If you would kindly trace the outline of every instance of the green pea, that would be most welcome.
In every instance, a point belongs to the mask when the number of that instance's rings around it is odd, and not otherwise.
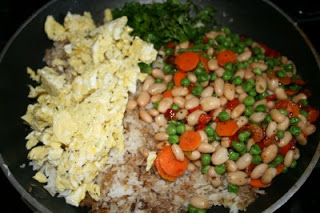
[[[184,86],[190,86],[190,82],[188,78],[183,78],[181,81],[181,85]]]
[[[292,165],[291,163],[290,168],[295,168],[297,164],[297,161],[295,159],[292,161]]]
[[[263,104],[261,104],[257,106],[256,109],[257,112],[266,112],[267,107]]]
[[[280,139],[284,138],[284,131],[282,130],[278,130],[277,135],[278,138]]]
[[[175,125],[171,123],[171,124],[167,126],[166,131],[168,134],[169,135],[176,135],[177,131],[176,133],[176,126]]]
[[[216,39],[212,38],[208,40],[208,44],[212,46],[213,45],[214,45],[216,41],[214,40]]]
[[[278,72],[277,70],[277,75],[279,78],[283,78],[287,76],[287,73],[285,71],[281,70],[279,70]]]
[[[179,136],[177,135],[170,135],[168,139],[169,143],[171,144],[175,144],[179,142]]]
[[[238,160],[240,155],[238,155],[240,154],[234,151],[235,150],[230,150],[229,153],[229,158],[234,161],[237,161]]]
[[[302,106],[308,106],[308,102],[307,99],[302,99],[298,102],[301,103],[304,105]]]
[[[259,68],[254,68],[253,70],[253,74],[254,73],[257,75],[262,75],[262,70]]]
[[[265,55],[262,53],[261,53],[257,55],[257,59],[260,60],[264,60],[265,59]]]
[[[172,55],[174,51],[172,48],[168,48],[164,50],[165,54],[168,55]]]
[[[183,124],[179,124],[176,128],[176,130],[177,134],[181,135],[182,134],[185,132],[185,124],[181,123]]]
[[[254,97],[258,94],[257,93],[255,89],[253,89],[255,88],[251,89],[248,93],[249,96]]]
[[[253,155],[259,155],[261,151],[260,146],[256,144],[255,144],[251,146],[250,150],[250,154]]]
[[[275,161],[273,161],[269,163],[268,162],[268,166],[273,168],[277,167],[277,163],[276,165]]]
[[[214,141],[215,141],[215,137],[213,136],[208,136],[208,142],[211,143]]]
[[[210,76],[210,81],[215,81],[217,78],[217,74],[216,73],[212,73]]]
[[[226,63],[224,67],[225,71],[232,71],[233,65],[231,62],[227,62],[229,63]]]
[[[225,173],[226,171],[226,169],[225,164],[222,164],[218,165],[214,167],[216,172],[217,173],[221,175]]]
[[[264,99],[269,96],[268,92],[265,92],[263,93],[258,96],[258,100]]]
[[[258,47],[254,47],[253,49],[253,53],[256,55],[260,54],[261,53],[261,49]]]
[[[256,165],[260,164],[262,161],[261,156],[259,155],[254,155],[252,158],[252,163]]]
[[[281,164],[282,162],[283,164],[284,158],[282,155],[277,155],[275,159],[274,160],[274,161],[277,166]]]
[[[243,83],[242,86],[242,87],[245,92],[249,92],[252,88],[253,90],[253,85],[248,81],[247,81]]]
[[[242,84],[242,78],[240,76],[236,76],[233,80],[232,83],[236,85],[237,86]]]
[[[239,150],[239,154],[242,156],[243,155],[247,152],[247,148],[245,144],[244,147],[240,152]]]
[[[198,66],[194,71],[195,75],[197,75],[197,76],[204,73],[205,71],[205,69],[203,68]]]
[[[253,42],[253,40],[249,38],[248,37],[245,41],[246,46],[251,46]]]
[[[309,115],[307,111],[303,110],[300,110],[300,114],[307,118],[308,118]]]
[[[236,194],[238,192],[239,188],[237,185],[231,184],[229,182],[228,187],[228,191]]]
[[[300,119],[299,117],[291,117],[290,119],[290,123],[291,125],[295,125],[295,124],[299,123]]]
[[[294,67],[293,64],[285,64],[283,67],[285,71],[289,72],[293,72],[294,71]]]
[[[232,77],[232,72],[228,71],[226,71],[224,72],[222,77],[224,81],[227,81],[231,79]]]
[[[288,116],[288,111],[285,109],[279,109],[279,112],[284,115],[287,116]]]
[[[288,172],[288,168],[286,167],[285,166],[282,172],[284,174],[286,174]]]
[[[157,109],[159,105],[159,101],[153,103],[153,108],[156,109]]]
[[[200,96],[202,91],[203,91],[203,87],[200,85],[196,86],[196,87],[192,89],[192,94],[196,96]]]
[[[211,161],[211,154],[205,153],[201,155],[201,162],[203,166],[210,165]]]
[[[248,79],[247,82],[248,82],[254,86],[256,85],[256,83],[254,79]]]
[[[301,134],[301,129],[297,126],[291,126],[289,130],[290,132],[293,136],[297,136]]]
[[[247,130],[246,130],[242,132],[244,133],[242,134],[245,134],[247,138],[250,136],[251,136],[251,132]]]
[[[170,64],[164,64],[163,69],[164,74],[167,75],[172,73],[172,65]]]
[[[207,213],[206,209],[197,209],[197,212],[195,213]]]
[[[273,68],[274,66],[273,60],[272,59],[268,59],[266,62],[266,64],[268,67],[269,68]]]
[[[218,116],[221,121],[226,121],[230,119],[230,116],[227,112],[223,111],[221,112],[220,112]]]
[[[156,78],[155,81],[155,83],[162,83],[164,80],[160,78]]]
[[[245,147],[245,146],[244,142],[242,142],[232,141],[232,145],[233,149],[234,149],[239,152],[241,152]]]
[[[264,122],[267,124],[269,124],[272,120],[271,116],[269,114],[265,117]]]
[[[215,130],[210,126],[206,126],[205,131],[205,133],[209,136],[213,136],[215,134]]]
[[[177,104],[173,104],[171,107],[172,109],[178,111],[180,109],[178,105]]]
[[[249,106],[253,106],[255,102],[254,98],[250,96],[247,96],[244,100],[244,102],[243,100],[244,105],[248,107]]]
[[[245,113],[244,111],[245,116],[249,117],[250,116],[254,113],[254,108],[251,106],[247,107],[246,106]]]
[[[201,83],[206,81],[210,79],[210,75],[206,72],[202,73],[197,76],[197,81]]]
[[[169,82],[168,82],[166,86],[166,90],[171,90],[173,88],[174,84],[174,83],[175,82],[171,81]]]
[[[203,174],[207,174],[210,167],[210,165],[205,165],[204,167],[204,164],[201,168],[201,173]]]
[[[245,134],[247,133],[241,133],[238,135],[238,139],[243,142],[247,140],[246,139],[249,137]]]
[[[230,35],[231,31],[228,27],[222,27],[221,29],[226,35]]]
[[[190,204],[188,206],[188,213],[197,213],[197,210],[199,210]]]

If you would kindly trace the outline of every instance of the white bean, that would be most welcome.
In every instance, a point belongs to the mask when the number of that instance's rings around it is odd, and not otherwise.
[[[211,97],[214,91],[214,88],[211,86],[206,87],[202,92],[201,95],[202,98],[208,97]]]
[[[294,152],[294,159],[297,160],[300,158],[300,151],[297,147],[293,150]]]
[[[148,112],[151,116],[155,117],[159,115],[160,114],[158,110],[151,108],[153,109],[149,109]]]
[[[162,94],[159,94],[155,95],[151,97],[151,101],[152,103],[159,102],[162,98]]]
[[[159,116],[155,117],[155,123],[160,127],[167,125],[167,121],[165,117],[164,118],[164,114],[160,114]]]
[[[129,99],[126,107],[127,110],[132,110],[136,108],[137,106],[137,102],[131,99]]]
[[[202,166],[201,160],[195,160],[197,161],[192,161],[193,164],[198,167],[201,168]]]
[[[254,103],[253,107],[255,110],[257,106],[260,105],[266,105],[267,101],[266,99],[262,99]]]
[[[196,83],[197,82],[197,78],[195,74],[191,73],[188,73],[187,77],[190,82],[192,83]]]
[[[247,150],[250,150],[251,146],[255,144],[255,141],[251,138],[250,138],[247,143]]]
[[[292,135],[289,131],[285,131],[284,133],[284,137],[282,139],[281,138],[277,144],[280,148],[286,146],[292,139]]]
[[[153,70],[152,68],[152,73],[151,73],[154,78],[158,78],[163,79],[164,78],[164,74],[162,70],[158,68],[154,68]]]
[[[155,83],[155,79],[152,77],[148,75],[144,82],[142,87],[142,91],[148,91],[148,90],[150,87],[151,86]]]
[[[238,170],[242,170],[249,166],[251,163],[252,159],[252,155],[250,153],[246,153],[242,155],[236,162],[236,163]]]
[[[256,91],[259,93],[264,93],[266,91],[267,87],[267,83],[265,79],[261,76],[256,76]]]
[[[184,154],[179,145],[175,144],[174,143],[171,147],[173,153],[175,157],[178,161],[184,161]]]
[[[268,101],[266,104],[267,108],[269,109],[273,109],[275,106],[275,102],[273,101]]]
[[[243,103],[243,100],[248,96],[247,93],[244,92],[240,94],[238,98],[239,102],[242,103]]]
[[[243,62],[249,60],[250,59],[252,54],[251,51],[244,51],[244,52],[238,55],[237,59],[239,62]]]
[[[210,59],[208,62],[208,66],[209,70],[213,71],[218,69],[219,67],[218,63],[216,59]]]
[[[144,91],[142,91],[137,99],[137,102],[140,107],[144,107],[148,104],[150,100],[150,96],[148,92]]]
[[[208,143],[208,137],[206,133],[202,130],[198,130],[200,131],[196,131],[200,134],[201,140],[201,142],[204,143]]]
[[[214,48],[210,47],[207,51],[207,54],[210,56],[212,56],[214,53],[215,52]]]
[[[245,74],[245,70],[243,69],[239,69],[239,71],[238,69],[234,75],[234,77],[238,76],[242,79],[243,79]]]
[[[255,113],[254,113],[251,115],[249,119],[250,119],[250,121],[258,123],[262,122],[265,118],[267,114],[262,112],[257,112]]]
[[[216,95],[220,97],[221,96],[223,95],[224,87],[224,80],[221,78],[217,78],[214,83],[214,87]]]
[[[236,87],[236,93],[240,95],[240,94],[244,93],[244,91],[241,85],[240,85]]]
[[[233,100],[235,96],[235,86],[234,84],[226,83],[225,82],[224,89],[224,93],[223,93],[225,98],[227,98],[229,100]]]
[[[189,162],[187,166],[187,170],[190,172],[192,172],[196,170],[196,166],[192,163]]]
[[[177,112],[176,117],[178,120],[182,120],[187,116],[188,112],[189,111],[185,109],[181,109]]]
[[[220,105],[223,106],[229,101],[223,96],[222,96],[218,99],[220,99]]]
[[[270,145],[263,150],[261,156],[263,163],[269,163],[274,160],[277,155],[278,149],[277,145],[276,144],[272,144]]]
[[[195,95],[190,94],[189,94],[185,96],[186,101],[196,96],[193,96]]]
[[[289,150],[286,154],[284,158],[284,166],[286,167],[290,167],[293,161],[294,157],[294,152],[293,150]]]
[[[204,143],[202,142],[197,149],[199,151],[202,153],[212,153],[216,150],[215,149],[212,145],[208,143]]]
[[[307,97],[304,93],[300,93],[298,94],[292,98],[292,101],[296,103],[297,103],[301,100],[303,99],[307,99]]]
[[[182,97],[174,97],[173,99],[173,103],[179,106],[179,108],[184,108],[185,102],[186,102],[184,98]]]
[[[199,98],[195,97],[194,97],[190,99],[185,102],[184,108],[188,110],[191,109],[195,108],[195,107],[199,106],[200,102]]]
[[[221,103],[219,98],[213,97],[204,97],[206,98],[201,98],[200,102],[200,106],[201,105],[203,110],[205,111],[209,111],[219,108]]]
[[[268,125],[267,130],[266,128],[266,133],[267,137],[271,137],[273,135],[277,133],[277,123],[273,121],[271,121]]]
[[[282,122],[278,124],[277,129],[279,130],[283,130],[283,131],[287,130],[290,124],[290,121],[288,117],[285,117],[285,120]]]
[[[234,119],[238,126],[240,128],[246,124],[248,123],[248,121],[247,117],[243,116],[241,116],[239,117],[235,119]]]
[[[300,120],[297,125],[299,127],[302,129],[304,129],[307,125],[307,121],[306,117],[300,114],[298,116]]]
[[[305,136],[301,133],[302,134],[300,134],[294,138],[298,141],[299,144],[304,146],[305,145],[307,144],[307,140]]]
[[[265,172],[268,168],[268,164],[263,163],[261,164],[260,164],[253,169],[250,175],[251,178],[253,179],[257,179],[261,177]]]
[[[192,161],[194,161],[200,159],[201,155],[201,153],[197,150],[192,151],[188,156],[186,153],[187,158]]]
[[[148,112],[144,110],[140,110],[139,113],[140,117],[144,122],[148,123],[152,123],[153,121],[152,117],[148,114]]]
[[[172,89],[172,92],[171,92],[174,97],[179,96],[186,96],[189,92],[187,87],[176,87]]]
[[[279,85],[279,80],[274,78],[274,80],[272,77],[271,79],[267,79],[267,85],[269,90],[274,91]]]
[[[284,100],[288,99],[288,98],[287,94],[286,94],[284,89],[281,87],[276,87],[274,91],[278,100]]]
[[[226,148],[219,146],[216,150],[212,155],[212,156],[211,160],[214,165],[218,165],[222,164],[228,160],[229,158],[228,154],[228,150]]]
[[[173,99],[169,97],[165,97],[167,98],[163,98],[160,102],[158,106],[158,110],[160,113],[164,113],[171,107],[173,103]]]
[[[272,109],[270,112],[271,118],[278,123],[280,123],[284,121],[286,116],[279,112],[280,111],[276,109]]]
[[[264,184],[268,184],[271,183],[272,179],[277,175],[277,169],[272,167],[268,168],[262,176],[261,178],[261,182]]]
[[[160,141],[164,141],[168,140],[168,136],[169,137],[167,133],[163,132],[159,132],[154,135],[155,140]]]
[[[207,87],[209,85],[209,81],[204,81],[206,82],[202,82],[201,84],[203,88]]]
[[[215,167],[211,166],[210,166],[207,173],[209,177],[214,177],[219,178],[222,176],[220,175],[217,173],[216,174]]]
[[[268,67],[267,65],[259,62],[254,62],[250,64],[250,68],[254,69],[255,68],[259,68],[263,71],[266,71]]]
[[[247,80],[252,78],[256,75],[249,69],[247,69],[245,70],[244,79],[246,79]]]
[[[308,136],[312,134],[316,131],[316,126],[312,124],[310,124],[306,126],[303,130],[304,133]]]
[[[151,95],[155,95],[163,93],[166,89],[166,84],[162,83],[156,83],[152,85],[148,88],[148,93]]]
[[[156,145],[156,149],[160,150],[164,148],[164,147],[169,145],[169,142],[168,141],[165,141],[161,142]]]
[[[214,72],[216,73],[218,77],[222,77],[224,72],[225,72],[224,68],[220,67]]]
[[[221,146],[226,148],[230,147],[230,142],[231,142],[229,137],[222,137],[221,140]]]
[[[227,178],[228,182],[235,185],[240,186],[246,185],[248,183],[247,174],[245,172],[241,171],[236,171],[234,172],[228,172]]]
[[[196,208],[201,209],[207,209],[209,206],[209,201],[206,199],[202,197],[195,196],[191,198],[190,203],[190,204]]]
[[[202,110],[197,110],[193,112],[187,116],[187,119],[188,125],[193,126],[197,124],[198,122],[198,120],[201,114],[205,114],[206,113]]]
[[[233,172],[237,171],[237,166],[235,162],[231,160],[227,160],[225,164],[226,164],[226,168],[228,172]]]
[[[165,75],[164,78],[163,78],[165,83],[169,83],[171,80],[172,82],[173,76],[174,75]]]
[[[245,108],[246,108],[244,104],[240,104],[238,105],[232,110],[231,114],[231,118],[234,119],[235,119],[242,115],[245,110]]]

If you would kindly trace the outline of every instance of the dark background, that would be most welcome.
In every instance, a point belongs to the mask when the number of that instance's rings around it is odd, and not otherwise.
[[[289,15],[301,28],[307,35],[319,54],[320,52],[320,5],[314,1],[307,1],[271,0]],[[48,0],[29,0],[23,1],[5,0],[1,0],[0,15],[0,50],[2,50],[6,43],[22,23],[44,4],[48,2]],[[300,189],[286,204],[276,211],[276,213],[281,213],[320,212],[318,208],[320,200],[320,196],[316,195],[319,190],[320,170],[319,162],[304,185]],[[1,171],[0,173],[1,193],[5,196],[1,206],[1,212],[31,212],[24,202],[22,201],[21,197],[11,185]]]

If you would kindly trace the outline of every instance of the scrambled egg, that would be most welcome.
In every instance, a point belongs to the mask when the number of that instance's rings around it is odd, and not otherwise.
[[[124,147],[123,126],[122,122],[128,99],[128,92],[135,93],[137,79],[142,81],[146,78],[146,74],[141,74],[138,66],[138,62],[150,63],[155,59],[157,53],[152,44],[148,44],[137,37],[130,36],[131,28],[126,26],[127,18],[123,17],[106,23],[97,28],[89,13],[85,12],[83,16],[67,13],[63,25],[55,21],[52,16],[48,16],[45,23],[45,32],[52,41],[65,41],[64,50],[68,59],[55,59],[52,63],[52,67],[44,67],[36,72],[29,68],[27,70],[33,80],[37,81],[40,85],[34,88],[30,86],[29,98],[37,98],[37,102],[28,106],[26,114],[22,118],[33,130],[27,137],[26,149],[31,149],[28,156],[32,163],[39,171],[33,178],[43,183],[48,182],[47,187],[54,186],[53,192],[65,196],[67,203],[77,206],[88,192],[93,199],[99,200],[100,190],[98,185],[94,183],[94,179],[107,162],[107,156],[111,148],[115,147],[120,150]],[[65,64],[69,65],[72,71],[72,79],[68,79],[65,72],[57,72],[56,67],[62,68]],[[106,11],[105,20],[111,20],[110,12]]]

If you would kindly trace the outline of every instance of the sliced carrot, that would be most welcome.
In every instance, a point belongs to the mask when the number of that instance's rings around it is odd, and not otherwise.
[[[285,89],[286,94],[290,96],[295,95],[297,92],[298,94],[298,91],[286,90]]]
[[[155,159],[154,164],[160,176],[164,179],[170,181],[174,181],[178,178],[177,177],[171,176],[165,173],[161,166],[160,165],[159,160],[157,157],[156,160]]]
[[[201,137],[199,133],[194,131],[188,130],[190,131],[187,131],[180,136],[179,143],[180,148],[184,151],[192,151],[197,149],[201,142]]]
[[[218,53],[217,58],[218,63],[220,66],[224,66],[226,64],[230,62],[234,63],[236,60],[236,54],[234,52],[227,50],[223,50]]]
[[[202,57],[201,55],[200,60],[204,67],[207,73],[209,73],[210,72],[208,66],[208,58],[203,56]]]
[[[287,76],[283,78],[279,78],[279,82],[285,85],[289,85],[291,82],[291,78]]]
[[[196,68],[199,62],[200,61],[199,56],[197,53],[189,51],[185,52],[184,52],[176,56],[174,63],[176,64],[180,71],[187,72],[191,71]]]
[[[168,90],[163,93],[163,97],[171,97],[172,98],[173,97],[172,92],[172,90]]]
[[[185,72],[184,72],[179,71],[175,73],[174,78],[175,86],[179,86],[180,88],[181,84],[181,80],[185,78],[187,77],[185,76],[187,76]]]
[[[188,163],[188,159],[184,157],[184,161],[178,161],[175,157],[173,152],[171,148],[171,146],[165,146],[158,155],[157,157],[159,160],[160,167],[162,168],[164,172],[170,176],[178,177],[184,174],[187,168]]]
[[[238,127],[237,123],[233,120],[229,120],[224,122],[219,122],[216,126],[216,132],[218,135],[219,136],[231,136],[235,134],[238,129]]]
[[[261,182],[261,179],[251,179],[250,183],[249,183],[252,187],[261,188],[265,188],[271,185],[269,184],[265,184]]]
[[[280,165],[276,167],[277,173],[277,175],[281,174],[284,169],[285,165],[284,167],[284,164],[280,164]]]

